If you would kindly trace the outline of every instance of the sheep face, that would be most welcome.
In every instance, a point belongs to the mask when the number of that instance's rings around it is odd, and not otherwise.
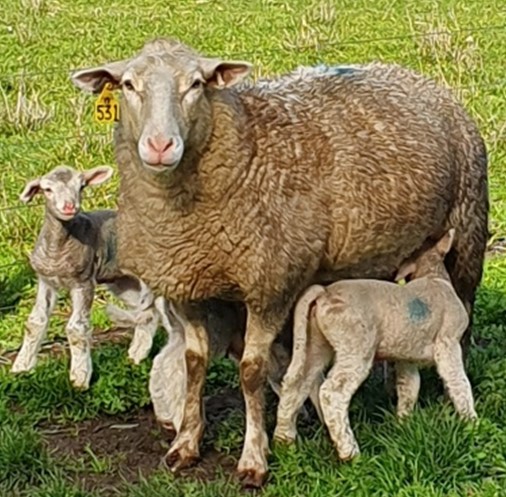
[[[444,262],[445,258],[452,247],[455,235],[455,229],[451,228],[435,243],[429,240],[424,243],[422,247],[418,250],[401,265],[395,278],[397,282],[406,278],[413,279],[417,279],[428,276],[433,277],[438,277],[449,280],[449,276],[445,268]]]
[[[119,61],[99,67],[77,71],[72,77],[74,84],[82,90],[99,93],[107,82],[114,88],[121,89],[122,95],[121,114],[120,118],[123,129],[136,144],[139,157],[144,168],[153,173],[170,172],[180,164],[187,149],[203,147],[211,132],[211,101],[213,91],[232,86],[245,77],[251,71],[251,64],[244,62],[225,61],[203,57],[179,42],[163,39],[157,39],[146,44],[137,56],[129,60]]]
[[[80,211],[82,191],[87,185],[97,185],[109,179],[113,172],[112,168],[106,166],[102,166],[83,172],[77,171],[67,166],[58,166],[47,174],[43,176],[30,181],[26,185],[19,199],[27,204],[37,194],[44,194],[46,201],[46,208],[52,216],[61,221],[69,221],[75,217]]]

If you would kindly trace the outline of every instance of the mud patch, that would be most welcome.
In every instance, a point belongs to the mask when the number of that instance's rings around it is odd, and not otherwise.
[[[69,475],[73,481],[88,491],[99,491],[103,496],[121,495],[121,490],[128,483],[133,484],[158,470],[168,471],[162,461],[170,445],[171,440],[165,431],[157,424],[151,408],[146,408],[135,412],[116,416],[103,416],[83,422],[62,425],[46,422],[39,425],[39,430],[48,449],[56,459],[61,460],[67,468],[72,468]],[[243,404],[240,392],[228,389],[205,399],[207,423],[200,461],[194,466],[178,473],[178,478],[189,478],[204,481],[211,481],[221,475],[231,475],[235,468],[238,454],[222,454],[214,448],[213,441],[217,428],[227,419],[231,412],[243,411]]]

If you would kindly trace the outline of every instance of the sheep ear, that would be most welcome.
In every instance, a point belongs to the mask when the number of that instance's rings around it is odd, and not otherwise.
[[[113,62],[103,66],[78,70],[71,75],[71,80],[76,87],[86,92],[93,93],[100,93],[103,89],[106,83],[111,83],[113,89],[117,89],[128,64],[128,60],[124,60],[122,61]]]
[[[40,182],[40,178],[38,178],[28,182],[20,196],[20,200],[25,203],[27,203],[31,201],[35,195],[41,192]]]
[[[415,262],[409,261],[411,262],[406,262],[402,264],[397,273],[395,279],[396,283],[404,279],[412,274],[416,271],[416,266]]]
[[[90,170],[89,170],[82,173],[83,181],[86,186],[92,186],[101,184],[110,179],[113,173],[113,169],[108,166],[99,166]]]
[[[450,250],[452,246],[454,239],[455,233],[455,229],[451,228],[436,244],[436,248],[438,252],[441,256],[445,256]]]
[[[253,66],[249,63],[244,61],[223,61],[218,59],[202,58],[200,61],[204,77],[206,80],[208,85],[220,89],[230,87],[237,84],[250,74]]]

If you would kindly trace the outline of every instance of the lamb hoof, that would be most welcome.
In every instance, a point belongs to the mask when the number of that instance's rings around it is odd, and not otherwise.
[[[78,382],[72,382],[72,385],[75,390],[85,392],[83,391],[87,391],[89,388],[89,384],[85,384],[87,383],[82,384]]]
[[[169,421],[163,421],[159,420],[158,422],[171,441],[175,439],[177,435],[177,431],[173,423]]]
[[[407,409],[403,410],[398,410],[397,412],[397,416],[400,422],[404,422],[408,420],[411,416],[412,412],[412,410]]]
[[[295,439],[296,437],[292,435],[287,433],[275,432],[273,436],[273,442],[278,445],[283,446],[287,446],[292,445],[295,443]]]
[[[11,373],[15,374],[24,373],[31,371],[34,367],[34,365],[26,364],[22,362],[15,361],[11,368]]]
[[[199,455],[190,449],[189,444],[184,444],[179,447],[171,448],[166,455],[163,462],[168,469],[174,473],[191,466],[195,464],[199,460]]]
[[[144,357],[138,357],[137,355],[128,353],[128,361],[132,364],[136,366],[137,366],[143,361]]]
[[[460,414],[460,416],[464,421],[469,422],[473,422],[478,420],[478,418],[477,413],[473,410],[468,410],[470,411],[466,411]]]
[[[244,469],[242,470],[238,470],[237,473],[238,478],[242,487],[245,488],[257,489],[262,487],[266,479],[267,473],[253,469]]]
[[[145,359],[146,359],[149,354],[150,349],[146,350],[142,348],[137,347],[134,349],[130,349],[128,352],[128,358],[134,365],[138,365]]]
[[[360,451],[359,451],[358,447],[354,447],[347,451],[339,451],[338,453],[339,455],[339,459],[343,462],[347,462],[351,461],[360,455]]]
[[[70,379],[71,385],[72,383],[73,388],[79,391],[85,391],[89,389],[90,384],[91,374],[80,374],[78,375],[71,375]]]

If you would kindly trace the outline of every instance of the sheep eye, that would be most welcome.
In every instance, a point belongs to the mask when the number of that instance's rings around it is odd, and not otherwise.
[[[129,80],[127,80],[123,82],[123,86],[126,90],[130,91],[134,91],[135,89],[131,81]]]
[[[203,84],[202,80],[198,79],[197,79],[192,83],[191,88],[192,89],[196,89],[200,88]]]
[[[42,190],[46,193],[48,193],[52,192],[51,188],[45,188]]]

